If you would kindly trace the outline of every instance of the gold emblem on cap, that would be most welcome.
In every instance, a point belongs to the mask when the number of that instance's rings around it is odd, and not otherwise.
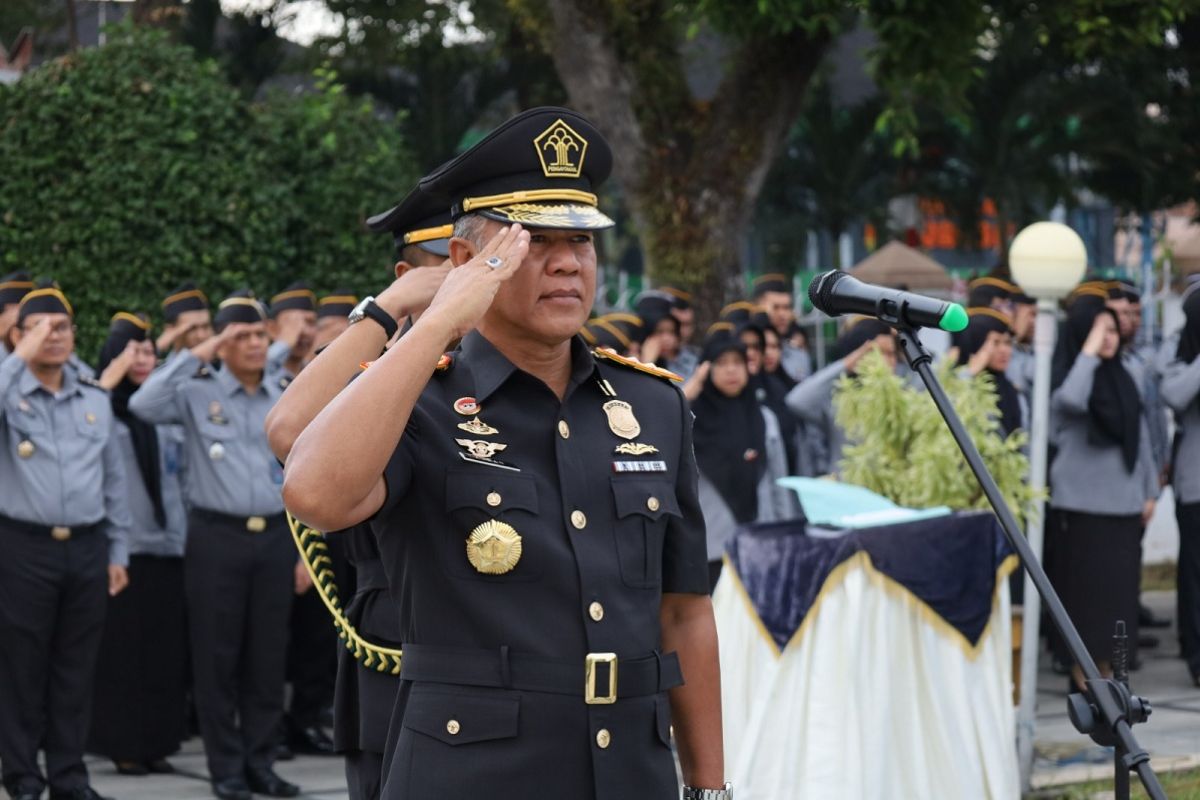
[[[490,442],[479,440],[456,439],[456,443],[465,448],[469,456],[481,459],[490,459],[497,453],[507,448],[506,444]]]
[[[588,142],[561,119],[557,119],[554,123],[533,140],[545,177],[554,177],[577,178],[581,175]]]
[[[626,442],[619,445],[614,449],[617,454],[638,455],[652,454],[659,452],[655,446],[641,443]]]
[[[26,459],[30,457],[35,453],[36,449],[35,445],[30,440],[22,440],[17,447],[17,452],[19,457]]]
[[[622,438],[631,440],[637,437],[641,431],[640,424],[633,413],[632,406],[627,402],[619,400],[609,400],[602,407],[607,417],[610,430],[616,435]]]
[[[495,575],[505,574],[513,569],[520,560],[522,552],[522,538],[512,526],[497,520],[490,520],[473,529],[466,541],[466,548],[468,560],[477,571],[484,574]]]
[[[477,436],[484,435],[493,435],[498,433],[498,430],[481,421],[478,417],[473,417],[469,422],[461,423],[456,426],[462,430]]]

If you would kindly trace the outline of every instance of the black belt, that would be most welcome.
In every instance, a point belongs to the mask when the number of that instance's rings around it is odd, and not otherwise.
[[[0,514],[0,527],[36,536],[48,536],[56,541],[67,541],[74,537],[92,533],[100,529],[103,520],[84,525],[68,526],[49,526],[43,524],[17,520]]]
[[[260,533],[277,526],[282,526],[286,524],[285,514],[281,512],[276,514],[268,515],[238,516],[196,507],[191,510],[191,514],[200,520],[241,529],[251,533]]]
[[[510,652],[505,647],[494,650],[463,649],[411,644],[404,644],[400,676],[402,680],[512,689],[578,696],[588,704],[612,704],[619,698],[652,695],[682,685],[684,681],[676,653],[670,653],[631,658],[609,653],[590,653],[578,660],[554,659]]]

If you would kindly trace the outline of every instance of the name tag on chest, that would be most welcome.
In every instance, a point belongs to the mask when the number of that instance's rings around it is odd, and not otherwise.
[[[667,472],[667,466],[665,461],[613,461],[613,471],[617,473],[663,473]]]

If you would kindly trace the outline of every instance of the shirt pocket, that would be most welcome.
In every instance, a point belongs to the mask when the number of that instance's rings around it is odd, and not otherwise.
[[[76,422],[76,429],[79,435],[85,438],[93,440],[100,440],[107,439],[111,426],[111,410],[89,404],[83,406],[75,412]]]
[[[453,577],[499,582],[538,580],[541,576],[536,537],[531,535],[538,526],[539,503],[536,484],[533,477],[489,468],[468,469],[457,468],[446,471],[445,510],[451,523],[440,533],[435,534],[437,556],[444,570]],[[509,560],[516,556],[516,563],[507,571],[497,574],[484,572],[470,560],[471,535],[493,520],[511,527],[520,538],[519,550],[510,545],[493,548],[485,554],[490,557],[505,556]],[[499,569],[495,561],[489,559],[487,569]]]
[[[403,726],[452,747],[456,747],[517,737],[519,730],[520,697],[516,694],[498,693],[492,696],[474,693],[461,693],[453,691],[423,690],[418,686],[410,696],[403,715]]]
[[[611,483],[617,520],[614,529],[622,580],[628,587],[648,589],[661,587],[662,578],[662,557],[668,516],[681,517],[673,483],[668,480],[655,480],[633,475],[611,477]]]

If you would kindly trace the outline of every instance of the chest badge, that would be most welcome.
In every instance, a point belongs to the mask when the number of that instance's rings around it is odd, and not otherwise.
[[[456,413],[466,416],[474,416],[481,412],[481,406],[475,398],[470,396],[457,399],[453,404],[453,408]]]
[[[501,443],[491,442],[480,440],[456,439],[456,443],[465,448],[468,455],[478,459],[482,459],[489,460],[497,453],[506,449],[508,445]]]
[[[87,412],[85,415],[85,421],[90,425],[95,423],[97,418],[95,414],[91,412]]]
[[[214,442],[209,449],[209,456],[212,461],[219,461],[225,458],[226,450],[223,444],[219,442]]]
[[[228,420],[223,416],[221,402],[214,400],[208,404],[208,420],[214,424],[223,425],[228,424]]]
[[[508,573],[516,566],[522,556],[522,536],[512,526],[497,520],[489,520],[472,530],[466,541],[467,558],[473,567],[482,574],[497,575]]]
[[[473,417],[470,421],[456,425],[459,429],[477,436],[493,435],[498,433],[498,430],[488,425],[477,417]]]
[[[30,440],[22,440],[17,447],[17,453],[20,458],[27,459],[31,457],[36,451],[35,445]]]
[[[642,443],[626,442],[619,445],[615,448],[615,453],[619,454],[634,455],[646,455],[660,452],[655,446]]]
[[[26,413],[32,413],[32,408],[28,401],[24,399],[21,399],[18,404],[18,408],[21,412]]]
[[[617,400],[610,400],[602,405],[607,418],[610,429],[614,434],[622,438],[631,440],[637,437],[641,431],[640,423],[634,415],[632,407],[628,402]]]

